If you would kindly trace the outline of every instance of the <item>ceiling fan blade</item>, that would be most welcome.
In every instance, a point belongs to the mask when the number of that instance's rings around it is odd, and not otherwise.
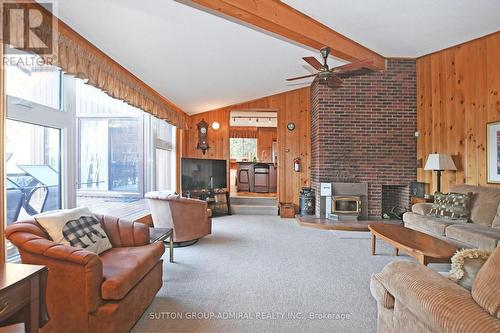
[[[308,75],[297,77],[285,79],[288,81],[292,81],[295,80],[302,79],[315,76],[318,74],[309,74],[311,75]]]
[[[332,68],[332,72],[335,73],[344,73],[361,70],[362,69],[370,69],[373,65],[373,61],[368,59],[358,61],[354,62],[344,65]]]
[[[321,70],[323,67],[323,66],[316,58],[311,56],[312,57],[303,57],[303,60],[307,62],[310,65],[317,70]]]
[[[335,88],[341,86],[343,81],[338,77],[337,76],[332,74],[330,78],[328,80],[328,85],[333,88]]]

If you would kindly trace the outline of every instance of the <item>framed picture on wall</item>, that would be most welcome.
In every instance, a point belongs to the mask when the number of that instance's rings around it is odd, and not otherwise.
[[[500,122],[492,122],[487,124],[487,179],[488,183],[500,183]]]

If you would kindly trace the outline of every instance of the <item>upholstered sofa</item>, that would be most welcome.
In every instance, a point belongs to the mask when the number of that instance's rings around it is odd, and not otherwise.
[[[371,292],[377,303],[378,315],[377,323],[378,333],[421,332],[462,332],[466,333],[493,332],[500,332],[500,277],[500,247],[498,247],[478,272],[470,291],[440,274],[423,265],[412,262],[402,261],[395,261],[388,264],[381,273],[372,274],[370,287]]]
[[[23,263],[48,266],[47,291],[46,300],[50,319],[41,332],[128,332],[153,300],[162,285],[162,256],[165,246],[160,242],[150,244],[148,226],[107,216],[102,216],[96,214],[113,247],[99,255],[83,249],[59,244],[52,241],[48,235],[34,219],[17,222],[6,228],[6,237],[18,248]]]
[[[479,248],[491,250],[495,249],[500,243],[500,219],[496,222],[495,217],[500,201],[500,189],[468,185],[456,185],[451,188],[450,192],[464,193],[473,192],[471,203],[471,223],[457,223],[456,221],[433,217],[427,215],[430,211],[432,204],[426,203],[421,203],[413,205],[412,212],[408,212],[403,215],[403,219],[405,227],[414,229],[448,241],[464,248]]]
[[[205,236],[211,234],[211,212],[206,201],[199,200],[195,199],[185,198],[171,192],[153,191],[145,194],[145,198],[147,199],[150,209],[154,226],[162,228],[173,228],[174,242],[179,243],[193,243]]]

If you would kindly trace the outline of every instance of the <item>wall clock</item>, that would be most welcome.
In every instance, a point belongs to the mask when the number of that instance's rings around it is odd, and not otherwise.
[[[287,129],[290,131],[293,131],[295,128],[295,124],[293,122],[289,122],[287,125]]]
[[[207,136],[208,130],[208,123],[203,119],[197,124],[198,134],[198,140],[197,149],[201,149],[203,154],[205,154],[207,149],[209,149]]]

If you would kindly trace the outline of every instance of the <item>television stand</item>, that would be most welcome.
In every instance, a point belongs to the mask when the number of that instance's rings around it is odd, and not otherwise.
[[[223,215],[232,215],[231,211],[230,196],[230,192],[225,189],[216,189],[212,190],[199,190],[187,191],[185,194],[183,191],[183,196],[200,200],[207,202],[208,206],[212,211],[212,216],[215,217]],[[219,213],[215,208],[221,207],[219,206],[226,206],[226,213]],[[218,199],[222,196],[225,196],[225,201],[222,202]]]

